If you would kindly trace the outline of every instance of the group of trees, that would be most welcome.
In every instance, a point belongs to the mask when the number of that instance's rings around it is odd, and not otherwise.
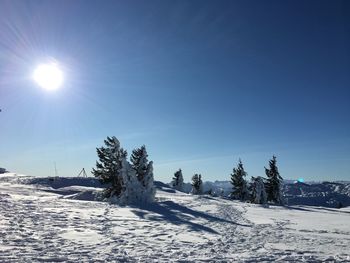
[[[243,164],[241,160],[239,160],[237,167],[233,168],[233,172],[231,175],[231,181],[232,187],[231,198],[243,201],[249,201],[253,203],[262,204],[269,202],[273,202],[279,204],[283,204],[283,198],[282,189],[283,179],[280,175],[278,170],[276,157],[274,156],[269,162],[269,168],[265,168],[266,179],[260,176],[251,178],[251,182],[248,184],[245,178],[247,174],[244,169]]]
[[[121,204],[144,203],[153,202],[155,197],[155,190],[153,174],[153,162],[148,160],[148,154],[144,145],[139,148],[133,150],[130,159],[130,163],[127,159],[127,151],[122,148],[118,139],[113,136],[104,140],[104,146],[97,148],[97,154],[99,159],[96,163],[96,168],[91,169],[93,174],[100,182],[108,185],[103,193],[105,198],[111,198]],[[243,201],[250,201],[254,203],[263,204],[269,201],[279,204],[283,204],[282,186],[283,180],[278,171],[276,157],[274,156],[269,162],[269,168],[265,168],[266,178],[259,177],[252,177],[249,184],[245,178],[248,175],[244,169],[242,161],[239,160],[237,167],[233,168],[233,172],[231,176],[232,191],[230,195],[231,198]],[[203,194],[203,183],[201,174],[195,174],[192,178],[192,186],[191,193],[197,195]],[[180,191],[184,191],[184,181],[181,168],[174,175],[172,182],[172,187]]]
[[[192,185],[191,194],[198,195],[203,194],[203,183],[202,179],[201,174],[194,174],[192,178],[191,187]],[[171,186],[175,189],[179,191],[184,191],[184,181],[181,168],[179,170],[174,173],[174,177],[172,179]]]
[[[275,156],[269,161],[269,168],[265,168],[266,179],[260,176],[252,177],[249,183],[245,178],[247,177],[247,173],[244,169],[242,161],[239,160],[237,167],[233,168],[233,172],[231,176],[232,191],[230,194],[230,198],[260,204],[264,204],[268,202],[273,202],[279,204],[283,204],[283,198],[282,189],[283,179],[280,175],[277,166],[277,161]],[[203,187],[202,176],[198,174],[193,175],[191,184],[192,186],[190,193],[197,195],[203,194]],[[175,173],[171,183],[173,188],[179,191],[184,191],[184,181],[181,168]],[[209,194],[212,192],[209,189]]]
[[[127,159],[127,151],[122,148],[118,139],[114,137],[108,137],[104,142],[105,146],[97,148],[97,154],[99,159],[96,163],[96,168],[92,168],[92,174],[99,179],[102,184],[108,184],[104,192],[104,197],[114,199],[121,204],[144,203],[153,202],[155,197],[155,191],[153,173],[153,162],[147,159],[148,156],[145,145],[133,150],[130,159],[130,163]]]

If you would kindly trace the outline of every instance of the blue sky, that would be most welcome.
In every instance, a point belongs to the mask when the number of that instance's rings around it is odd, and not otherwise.
[[[170,181],[175,169],[182,168],[187,182],[194,173],[202,173],[204,180],[226,180],[237,162],[241,157],[249,176],[264,175],[264,167],[274,153],[277,157],[281,176],[292,179],[302,177],[306,180],[350,180],[350,3],[345,1],[16,1],[0,1],[0,139],[0,165],[13,171],[39,176],[54,175],[54,161],[61,176],[77,175],[83,167],[90,172],[97,158],[95,148],[101,145],[105,137],[115,135],[129,152],[144,143],[155,166],[156,180]],[[31,76],[36,65],[54,58],[64,70],[65,82],[61,89],[51,92],[38,88]]]

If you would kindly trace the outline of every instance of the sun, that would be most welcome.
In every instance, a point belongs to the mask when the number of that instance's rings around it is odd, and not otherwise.
[[[41,87],[44,89],[49,90],[55,90],[61,87],[63,83],[63,73],[61,69],[59,68],[57,64],[53,63],[49,63],[47,64],[42,64],[38,65],[34,71],[33,76],[34,81]]]

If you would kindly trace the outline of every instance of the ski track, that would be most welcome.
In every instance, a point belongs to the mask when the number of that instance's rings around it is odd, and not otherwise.
[[[8,182],[0,182],[0,262],[279,262],[350,262],[349,248],[350,244],[350,229],[331,233],[327,230],[317,232],[309,229],[296,230],[288,219],[277,219],[270,223],[255,223],[247,219],[245,215],[249,209],[254,209],[254,206],[217,198],[192,196],[178,193],[173,194],[160,191],[157,195],[158,203],[143,208],[131,207],[119,207],[108,203],[72,200],[64,198],[60,195],[43,191],[32,186],[15,184]],[[335,251],[332,255],[329,251]]]

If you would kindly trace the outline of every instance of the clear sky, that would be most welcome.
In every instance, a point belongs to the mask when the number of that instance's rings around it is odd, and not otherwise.
[[[196,172],[202,174],[204,180],[227,180],[233,168],[241,157],[249,176],[264,175],[264,167],[274,153],[277,158],[282,177],[292,179],[302,177],[306,180],[350,180],[350,1],[195,1],[61,1],[28,1],[0,0],[0,116],[0,166],[16,172],[39,176],[53,176],[56,161],[59,176],[76,176],[83,167],[90,172],[97,158],[94,147],[100,146],[106,136],[116,136],[130,153],[133,148],[145,144],[154,163],[156,180],[170,181],[175,169],[182,168],[186,182]],[[65,81],[61,89],[49,91],[38,88],[31,75],[38,63],[54,58],[64,71]]]

